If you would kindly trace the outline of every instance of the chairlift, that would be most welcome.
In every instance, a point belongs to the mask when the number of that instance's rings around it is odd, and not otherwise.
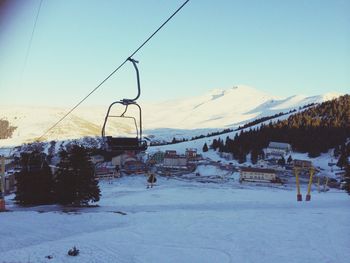
[[[103,149],[108,152],[114,154],[120,154],[126,151],[132,151],[141,152],[147,150],[147,142],[142,139],[142,110],[140,106],[136,102],[140,95],[140,83],[139,72],[137,66],[138,61],[131,58],[127,59],[132,63],[135,69],[137,78],[137,84],[138,92],[136,97],[132,99],[121,99],[123,100],[113,102],[109,107],[106,115],[102,129],[102,135]],[[106,136],[106,125],[110,118],[114,118],[131,119],[135,125],[136,137],[122,137]],[[138,115],[139,127],[138,125],[136,117],[130,116],[125,115],[130,107],[128,106],[135,106],[137,109],[139,114]],[[111,111],[112,107],[119,104],[125,107],[123,113],[119,115],[111,115]]]

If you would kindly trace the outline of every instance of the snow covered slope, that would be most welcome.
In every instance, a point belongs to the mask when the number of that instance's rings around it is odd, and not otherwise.
[[[218,262],[222,263],[239,262],[288,262],[292,263],[331,262],[344,263],[349,261],[350,253],[348,247],[350,240],[349,210],[350,198],[346,193],[334,189],[324,194],[313,190],[311,202],[296,202],[296,190],[292,189],[247,186],[241,185],[235,180],[223,184],[188,182],[158,177],[157,186],[151,189],[146,189],[146,178],[141,175],[117,179],[111,184],[100,182],[102,196],[98,207],[93,208],[72,210],[60,206],[18,207],[12,203],[10,196],[6,199],[9,208],[12,212],[0,213],[1,236],[0,247],[0,262],[50,262],[54,263],[69,262],[132,262],[207,263]],[[66,252],[75,245],[81,251],[78,257],[69,257]],[[306,186],[302,187],[302,194],[306,192]],[[45,258],[50,255],[52,259]]]
[[[237,126],[250,120],[283,112],[311,103],[319,103],[339,96],[340,94],[331,93],[323,95],[309,97],[298,95],[285,98],[279,98],[266,94],[251,87],[241,85],[228,89],[215,89],[201,96],[158,103],[140,103],[143,109],[143,121],[146,134],[152,134],[165,135],[171,138],[176,133],[185,133],[190,130],[191,135],[198,135],[210,130]],[[14,133],[13,138],[0,141],[0,146],[15,145],[31,141],[40,136],[69,110],[64,108],[42,107],[36,107],[0,106],[0,119],[6,118],[13,125],[18,127]],[[80,107],[44,138],[48,140],[59,140],[71,138],[80,138],[84,136],[99,136],[108,105],[101,107]],[[132,122],[115,119],[108,127],[108,133],[115,135],[136,132]],[[119,113],[123,110],[117,108]]]

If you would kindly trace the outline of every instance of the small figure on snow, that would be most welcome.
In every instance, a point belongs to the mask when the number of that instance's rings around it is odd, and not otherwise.
[[[154,184],[155,184],[157,180],[155,174],[156,173],[149,173],[148,181],[147,179],[148,184],[147,188],[151,187],[152,188]]]
[[[73,248],[68,251],[68,255],[71,256],[75,256],[79,255],[79,251],[80,253],[79,249],[78,249],[74,246]]]

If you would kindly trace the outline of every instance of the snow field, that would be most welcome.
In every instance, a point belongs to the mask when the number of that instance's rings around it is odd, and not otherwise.
[[[158,178],[157,185],[152,189],[146,189],[146,176],[131,176],[115,180],[112,185],[101,181],[102,197],[97,208],[79,209],[75,212],[63,213],[59,206],[46,206],[27,208],[19,208],[8,200],[10,212],[0,214],[0,262],[163,262],[337,262],[346,262],[350,255],[348,247],[350,243],[349,207],[350,197],[343,192],[333,190],[326,193],[312,192],[312,202],[296,202],[295,190],[262,187],[242,186],[236,183],[224,184],[207,184],[180,181],[172,179]],[[82,252],[76,257],[67,257],[67,251],[75,245]],[[46,255],[53,255],[53,260],[45,259]]]

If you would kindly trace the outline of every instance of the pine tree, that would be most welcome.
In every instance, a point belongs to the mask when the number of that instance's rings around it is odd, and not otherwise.
[[[205,143],[203,147],[203,152],[207,152],[208,151],[208,147],[206,143]]]
[[[94,168],[92,164],[85,148],[81,146],[73,145],[71,149],[67,151],[61,151],[59,154],[61,160],[58,165],[58,169],[55,175],[56,176],[55,185],[55,194],[57,202],[64,205],[68,204],[79,205],[87,205],[90,201],[95,202],[99,201],[100,195],[100,190],[98,186],[98,182],[94,175]]]
[[[284,157],[282,156],[278,161],[278,165],[284,166],[286,162]]]
[[[251,152],[251,162],[254,164],[256,164],[258,159],[258,151],[255,149],[254,148]]]
[[[344,191],[345,189],[350,196],[350,165],[347,165],[345,171],[344,180],[345,182],[344,189]]]
[[[32,205],[49,204],[53,203],[53,178],[51,170],[46,161],[44,154],[37,152],[33,152],[29,153],[22,153],[20,158],[19,163],[21,167],[21,172],[16,173],[15,177],[17,182],[16,187],[16,193],[15,200],[18,204],[23,205]]]
[[[238,162],[241,164],[246,162],[246,154],[241,148],[238,155]]]
[[[213,143],[212,143],[211,147],[215,152],[218,147],[218,143],[217,139],[213,139]]]
[[[343,169],[344,168],[348,165],[348,159],[345,153],[343,152],[340,156],[336,165],[341,168]]]
[[[287,160],[287,163],[290,164],[293,160],[290,154]]]

